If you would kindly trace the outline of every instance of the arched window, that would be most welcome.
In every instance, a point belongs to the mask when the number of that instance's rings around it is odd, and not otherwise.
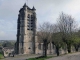
[[[33,15],[31,15],[31,20],[33,17]]]
[[[28,14],[27,18],[30,18],[30,14]]]

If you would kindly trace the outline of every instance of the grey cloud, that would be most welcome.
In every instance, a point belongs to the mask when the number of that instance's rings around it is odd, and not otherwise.
[[[9,39],[16,39],[15,35],[16,37],[16,33],[17,29],[16,30],[17,26],[17,20],[20,7],[21,9],[26,0],[1,0],[3,1],[0,0],[0,30],[3,30],[5,34],[7,33],[7,32],[12,34],[8,34],[8,35],[7,37],[6,34],[5,36],[2,37],[0,37],[1,38],[3,38],[4,39],[4,37],[6,38],[5,39],[7,39],[9,38]],[[65,11],[63,12],[67,12],[67,8],[66,10],[67,7],[65,6],[69,4],[67,3],[74,1],[72,0],[28,0],[28,7],[29,5],[32,9],[33,5],[34,5],[36,9],[37,14],[38,26],[40,25],[38,24],[46,21],[50,22],[55,23],[57,18],[58,18],[60,12]],[[10,36],[14,36],[11,38],[8,37],[8,36],[12,37]],[[5,25],[4,23],[5,21]]]

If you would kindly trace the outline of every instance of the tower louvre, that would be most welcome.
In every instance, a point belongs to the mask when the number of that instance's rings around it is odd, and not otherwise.
[[[37,20],[36,15],[36,11],[35,13],[36,9],[33,7],[32,9],[26,5],[26,2],[23,7],[19,10],[18,20],[17,21],[17,36],[16,49],[16,53],[19,54],[34,54],[35,52],[35,43],[36,29],[36,22]]]

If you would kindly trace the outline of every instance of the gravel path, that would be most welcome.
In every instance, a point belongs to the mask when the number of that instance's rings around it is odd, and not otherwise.
[[[76,53],[68,54],[67,55],[56,57],[48,59],[46,60],[80,60],[80,52]]]

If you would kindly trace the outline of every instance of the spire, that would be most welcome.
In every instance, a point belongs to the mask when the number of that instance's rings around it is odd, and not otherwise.
[[[23,6],[24,7],[26,7],[27,6],[25,2]]]
[[[34,6],[33,6],[32,10],[36,10]]]

